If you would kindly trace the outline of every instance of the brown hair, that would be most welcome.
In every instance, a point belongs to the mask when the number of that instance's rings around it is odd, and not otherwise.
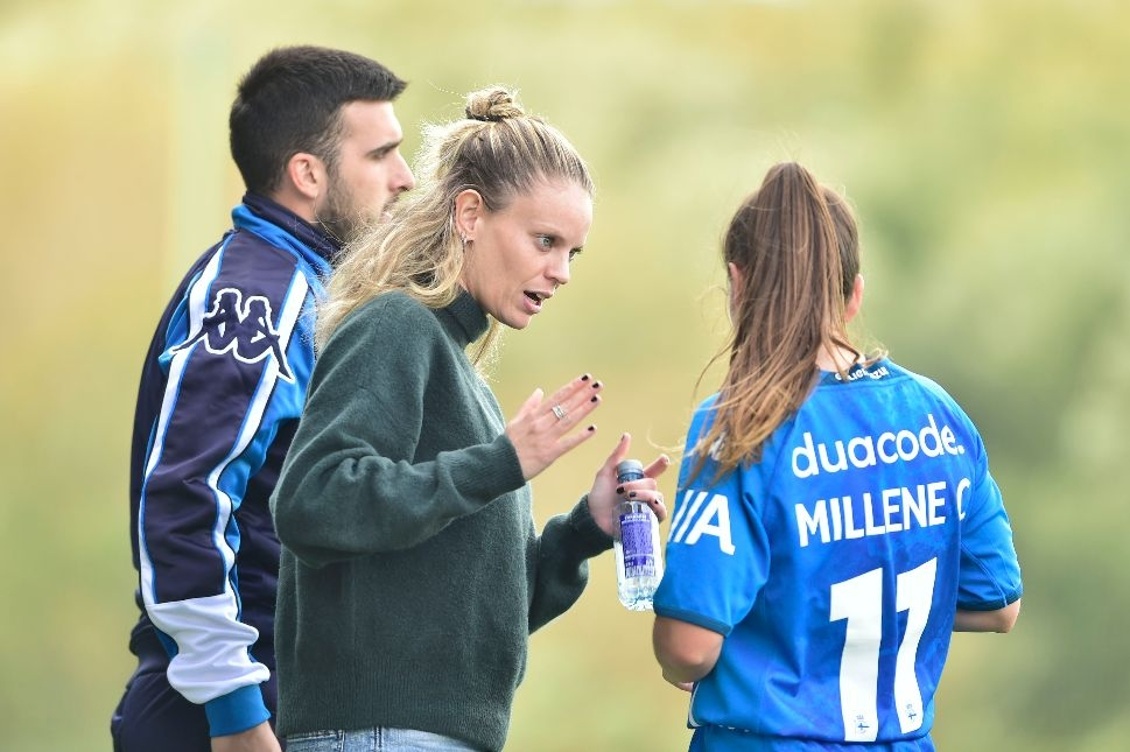
[[[313,46],[279,47],[262,56],[239,82],[237,96],[231,107],[229,122],[231,153],[249,191],[268,195],[280,186],[290,157],[299,152],[308,152],[317,156],[332,168],[337,163],[342,135],[342,108],[353,101],[393,101],[407,85],[382,64],[363,56],[342,50]]]
[[[861,356],[846,332],[845,307],[860,269],[857,224],[845,198],[819,183],[808,170],[796,163],[781,163],[770,168],[758,190],[744,201],[731,220],[723,245],[723,260],[738,267],[744,284],[731,305],[732,333],[725,347],[711,360],[711,364],[728,355],[729,365],[715,406],[712,425],[692,450],[698,457],[694,473],[700,472],[709,454],[717,462],[719,475],[729,472],[744,460],[759,461],[764,442],[805,401],[817,376],[817,359],[822,348],[845,348]]]

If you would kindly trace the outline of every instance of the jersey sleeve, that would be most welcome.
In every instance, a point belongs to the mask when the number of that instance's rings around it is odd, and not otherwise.
[[[244,246],[233,254],[230,240],[220,247],[187,289],[165,332],[166,347],[159,360],[168,377],[145,460],[137,525],[142,603],[172,658],[167,672],[170,684],[191,702],[204,704],[213,735],[233,734],[256,725],[270,717],[258,685],[269,678],[269,670],[248,652],[258,638],[258,630],[242,621],[236,562],[241,536],[238,515],[249,481],[260,468],[282,421],[297,418],[312,358],[305,325],[312,301],[306,277],[269,247]]]
[[[915,379],[941,401],[954,416],[966,436],[965,445],[973,448],[973,472],[968,484],[958,489],[959,518],[961,522],[961,541],[957,603],[958,609],[988,611],[1003,608],[1021,598],[1023,588],[1020,568],[1013,542],[1013,533],[1001,492],[990,471],[985,445],[971,418],[943,388],[931,379],[915,374]]]
[[[740,466],[718,478],[716,462],[708,458],[700,471],[696,472],[697,456],[693,451],[699,437],[707,431],[710,411],[709,402],[697,412],[690,429],[681,467],[676,500],[668,531],[665,572],[654,599],[654,610],[657,615],[688,622],[725,635],[749,612],[768,575],[769,547],[765,529],[756,513],[758,492]]]
[[[1022,579],[1017,555],[1014,547],[1012,530],[1000,489],[989,471],[983,445],[978,438],[977,446],[980,452],[980,468],[977,478],[963,494],[960,501],[961,533],[961,549],[957,607],[966,610],[997,610],[1014,602],[1022,596]]]

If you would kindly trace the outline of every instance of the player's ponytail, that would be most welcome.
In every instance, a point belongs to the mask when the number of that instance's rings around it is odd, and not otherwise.
[[[845,305],[858,271],[858,239],[854,219],[845,201],[833,191],[820,185],[809,171],[795,163],[782,163],[770,168],[759,189],[741,205],[731,220],[723,245],[723,262],[737,266],[742,283],[731,300],[732,337],[711,363],[728,356],[729,366],[714,410],[713,423],[694,448],[698,458],[694,472],[701,471],[709,449],[721,475],[744,461],[759,461],[763,442],[803,403],[815,381],[820,349],[842,347],[855,351],[846,334]]]

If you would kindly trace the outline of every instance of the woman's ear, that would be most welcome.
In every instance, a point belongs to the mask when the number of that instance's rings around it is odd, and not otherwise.
[[[851,294],[846,303],[844,313],[845,323],[850,322],[860,311],[863,301],[865,285],[863,275],[857,274],[854,281]]]
[[[734,317],[734,313],[737,309],[737,304],[741,299],[744,292],[745,281],[744,276],[740,268],[734,262],[728,262],[727,267],[730,284],[729,297],[729,305],[732,319]]]
[[[456,196],[454,204],[454,218],[455,228],[460,238],[465,244],[474,240],[474,235],[477,229],[479,221],[486,210],[485,203],[480,193],[473,189],[465,189]]]

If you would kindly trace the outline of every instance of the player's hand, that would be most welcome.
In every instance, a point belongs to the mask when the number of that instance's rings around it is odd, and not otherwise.
[[[236,734],[212,737],[211,742],[212,752],[281,752],[281,746],[269,722],[265,721],[260,724],[245,731]]]
[[[538,475],[560,457],[588,439],[595,433],[595,425],[585,423],[588,415],[600,405],[599,393],[603,385],[588,374],[584,374],[559,389],[548,399],[544,398],[543,391],[539,388],[527,399],[513,419],[507,425],[505,431],[516,451],[524,478],[528,481]],[[580,432],[574,432],[575,427],[584,425]]]

